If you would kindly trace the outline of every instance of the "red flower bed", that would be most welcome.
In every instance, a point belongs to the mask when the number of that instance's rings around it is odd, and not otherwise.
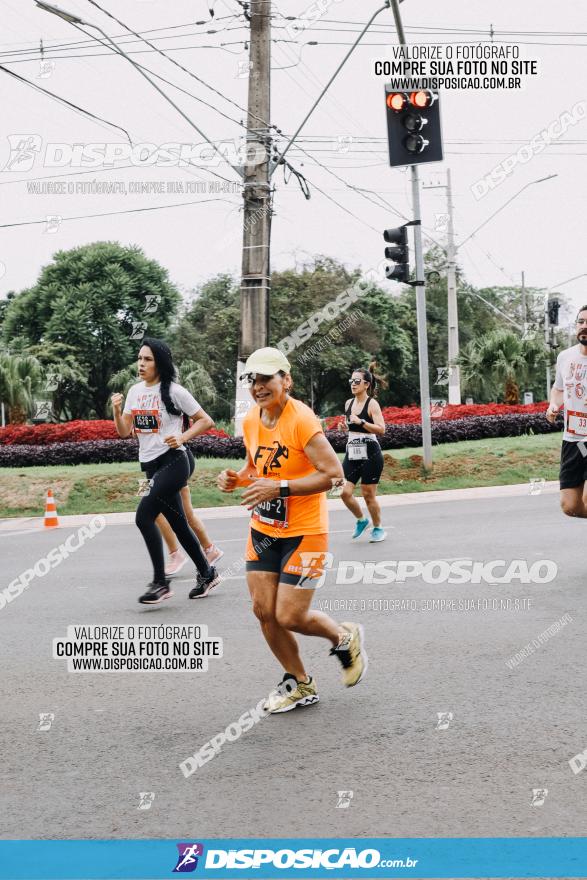
[[[120,440],[112,420],[76,420],[61,424],[11,425],[5,428],[0,428],[0,445],[44,445],[63,442],[89,442],[99,440]],[[212,429],[205,434],[216,437],[225,438],[230,436],[221,430]]]
[[[500,415],[541,413],[547,410],[548,402],[541,402],[528,405],[486,404],[460,405],[450,405],[432,408],[432,418],[444,420],[451,420],[479,416],[495,416]],[[413,405],[404,407],[385,407],[381,409],[386,424],[415,424],[421,421],[421,412],[419,407]],[[344,423],[344,415],[328,417],[325,420],[327,429],[336,428]]]

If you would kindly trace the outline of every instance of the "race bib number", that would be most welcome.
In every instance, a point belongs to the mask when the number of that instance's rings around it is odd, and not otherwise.
[[[349,460],[355,461],[358,460],[364,460],[368,459],[367,441],[359,441],[357,442],[352,442],[348,445],[347,450]]]
[[[580,436],[587,436],[587,413],[568,410],[567,413],[567,432]]]
[[[159,418],[159,414],[158,410],[151,410],[141,409],[141,410],[132,410],[134,428],[137,433],[158,433],[160,425]]]
[[[262,502],[253,509],[252,518],[258,521],[277,528],[288,528],[288,498],[277,498]]]

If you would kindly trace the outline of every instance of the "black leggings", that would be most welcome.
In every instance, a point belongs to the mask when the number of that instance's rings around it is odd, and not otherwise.
[[[189,464],[186,452],[179,450],[171,450],[152,461],[146,463],[143,468],[151,483],[148,495],[143,496],[138,506],[135,521],[144,538],[154,569],[153,583],[164,584],[165,578],[163,544],[161,534],[155,523],[157,516],[162,513],[170,524],[181,545],[197,567],[199,573],[207,577],[211,572],[211,567],[207,561],[197,538],[187,522],[183,508],[180,491],[187,483],[189,472]]]

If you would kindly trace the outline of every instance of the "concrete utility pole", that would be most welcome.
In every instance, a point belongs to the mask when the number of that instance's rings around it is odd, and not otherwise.
[[[458,309],[457,292],[456,257],[457,249],[454,238],[454,205],[452,199],[451,169],[447,169],[447,184],[425,185],[422,189],[445,189],[447,196],[447,215],[448,219],[447,232],[447,297],[448,309],[447,315],[448,323],[448,403],[452,405],[460,405],[462,401],[460,383],[460,368],[458,364],[450,365],[455,362],[459,355]]]
[[[451,172],[447,169],[447,198],[448,220],[447,259],[448,324],[449,397],[448,402],[452,405],[461,405],[460,368],[455,362],[459,355],[459,339],[456,265],[456,251],[454,239],[454,208],[452,197]]]
[[[270,45],[271,31],[270,4],[265,0],[250,0],[250,27],[249,74],[247,129],[247,157],[244,169],[244,212],[239,344],[236,387],[235,432],[236,436],[242,435],[242,421],[252,402],[248,389],[241,388],[239,378],[247,358],[253,351],[268,344],[269,328],[271,198],[269,174],[270,139]]]
[[[432,469],[432,451],[428,353],[426,315],[425,277],[422,238],[419,181],[418,165],[411,165],[411,173],[413,212],[415,224],[414,231],[414,242],[416,277],[416,296],[419,363],[420,396],[423,450],[423,464],[426,469]],[[392,7],[399,41],[401,45],[407,45],[401,19],[398,0],[392,0]]]

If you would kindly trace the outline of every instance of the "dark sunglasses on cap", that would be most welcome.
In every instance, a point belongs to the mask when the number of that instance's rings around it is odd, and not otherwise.
[[[241,381],[248,385],[252,385],[256,381],[260,381],[263,385],[269,382],[278,374],[267,375],[259,373],[252,372],[241,375]]]

